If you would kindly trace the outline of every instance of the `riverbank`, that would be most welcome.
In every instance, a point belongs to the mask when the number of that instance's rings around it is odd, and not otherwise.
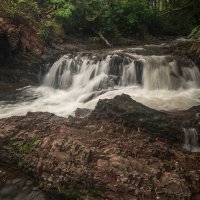
[[[193,124],[196,114],[200,112],[200,108],[196,107],[184,112],[169,114],[155,111],[135,102],[128,95],[117,96],[112,100],[103,100],[98,103],[94,111],[78,111],[78,117],[61,118],[49,113],[29,113],[24,117],[13,117],[0,120],[1,136],[0,160],[15,163],[25,171],[34,176],[44,190],[57,191],[64,194],[71,199],[120,199],[124,200],[141,199],[173,199],[180,200],[189,198],[191,193],[199,191],[200,183],[199,154],[187,152],[182,148],[184,135],[182,131],[183,123],[185,127]],[[198,131],[200,123],[198,119],[195,124]]]
[[[11,166],[4,163],[0,163],[0,179],[1,177],[0,186],[0,199],[5,200],[21,199],[32,200],[39,200],[37,199],[44,200],[48,200],[47,195],[40,190],[33,182],[30,178],[27,177],[16,168]]]
[[[0,179],[1,177],[0,184],[0,199],[3,200],[23,199],[24,200],[63,200],[62,196],[56,193],[57,194],[50,192],[48,193],[43,191],[38,187],[37,182],[32,178],[30,174],[28,175],[22,172],[20,169],[10,165],[6,163],[1,162],[0,165]]]
[[[40,85],[42,81],[44,76],[53,63],[57,60],[63,55],[68,54],[76,54],[80,53],[85,54],[99,54],[102,58],[108,52],[130,48],[140,48],[146,45],[151,45],[148,49],[150,55],[160,55],[171,54],[181,56],[186,56],[190,58],[199,66],[199,59],[197,55],[195,57],[193,49],[194,44],[195,40],[187,40],[183,38],[181,39],[175,40],[174,37],[166,37],[160,38],[148,37],[144,40],[127,40],[125,39],[120,42],[114,44],[112,48],[107,48],[102,44],[89,41],[82,41],[75,39],[67,41],[62,44],[55,44],[50,47],[47,47],[44,52],[40,55],[36,55],[31,53],[32,52],[21,53],[12,58],[10,58],[7,62],[0,65],[0,91],[7,89],[15,89],[26,86],[31,85],[35,86]],[[169,44],[165,47],[156,49],[154,45],[160,45],[162,44]]]

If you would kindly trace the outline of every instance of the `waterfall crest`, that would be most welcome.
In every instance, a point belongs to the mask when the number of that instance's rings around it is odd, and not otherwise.
[[[134,48],[121,50],[117,50],[109,52],[88,52],[75,55],[69,54],[63,56],[51,66],[46,74],[40,87],[27,87],[17,91],[17,102],[4,101],[0,102],[0,118],[16,115],[25,115],[28,111],[32,112],[41,111],[54,113],[60,116],[65,116],[72,115],[77,108],[81,108],[94,109],[99,99],[109,99],[121,94],[125,93],[135,100],[151,108],[158,110],[166,110],[168,111],[189,109],[190,107],[200,105],[200,73],[198,68],[192,61],[187,58],[173,55],[162,55],[162,51],[158,54],[154,55],[155,47],[149,46],[144,48]],[[157,47],[157,52],[164,48],[162,45]]]
[[[91,58],[84,56],[85,57],[78,56],[71,58],[68,56],[64,56],[55,63],[48,72],[44,80],[44,85],[55,88],[67,90],[70,89],[82,89],[86,92],[90,92],[105,89],[112,88],[116,86],[123,86],[138,85],[147,90],[163,90],[161,89],[172,90],[194,88],[200,87],[200,72],[193,62],[183,62],[180,64],[170,56],[138,56],[134,59],[125,56],[121,56],[114,54],[116,55],[109,55],[104,59],[98,61],[95,56]]]

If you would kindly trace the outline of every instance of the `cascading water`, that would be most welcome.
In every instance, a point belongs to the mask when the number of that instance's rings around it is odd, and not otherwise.
[[[187,128],[189,129],[183,128],[184,134],[184,144],[183,148],[187,150],[187,151],[194,152],[200,152],[200,147],[198,143],[199,141],[198,133],[196,129],[194,128]]]
[[[69,89],[83,89],[83,92],[92,92],[98,90],[107,89],[116,86],[120,86],[141,85],[142,88],[149,90],[163,90],[161,89],[172,90],[194,88],[198,88],[200,85],[200,73],[197,67],[191,62],[189,66],[182,67],[177,65],[176,61],[170,57],[164,56],[152,56],[144,57],[146,56],[136,57],[137,60],[130,60],[129,58],[116,55],[108,55],[105,60],[99,61],[95,61],[95,57],[91,59],[86,57],[78,58],[80,57],[70,58],[67,56],[62,57],[61,59],[54,64],[44,79],[44,85],[55,88],[68,90]]]
[[[105,56],[93,55],[89,54],[85,55],[80,54],[76,56],[66,55],[60,58],[49,70],[44,79],[42,86],[37,88],[29,87],[19,90],[17,102],[7,101],[0,101],[0,118],[15,115],[23,115],[30,111],[46,111],[54,113],[61,116],[67,116],[72,113],[78,108],[86,108],[93,109],[99,99],[110,98],[123,93],[127,94],[137,101],[157,110],[180,110],[187,109],[193,106],[200,104],[200,72],[196,65],[187,58],[180,58],[168,55],[162,56],[148,55],[145,56],[134,53],[119,51],[114,51]]]

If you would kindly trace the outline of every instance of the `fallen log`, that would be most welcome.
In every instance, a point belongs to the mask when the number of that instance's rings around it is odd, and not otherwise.
[[[97,32],[97,33],[102,40],[103,41],[104,41],[107,47],[111,48],[112,46],[109,41],[105,38],[101,32]]]

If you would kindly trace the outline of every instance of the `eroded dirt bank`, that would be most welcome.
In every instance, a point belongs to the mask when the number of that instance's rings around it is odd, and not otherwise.
[[[77,117],[61,118],[49,113],[29,113],[23,117],[13,117],[0,120],[0,159],[5,162],[15,163],[25,171],[35,176],[42,188],[46,190],[56,190],[67,195],[69,199],[120,199],[124,200],[145,199],[173,199],[180,200],[189,198],[192,192],[198,191],[200,187],[200,161],[199,154],[186,152],[182,148],[182,126],[195,126],[198,131],[200,123],[196,118],[196,114],[200,112],[200,107],[196,107],[184,112],[174,113],[173,114],[160,112],[150,109],[136,102],[126,95],[122,95],[110,100],[101,100],[96,107],[91,113],[87,110],[78,110]]]

